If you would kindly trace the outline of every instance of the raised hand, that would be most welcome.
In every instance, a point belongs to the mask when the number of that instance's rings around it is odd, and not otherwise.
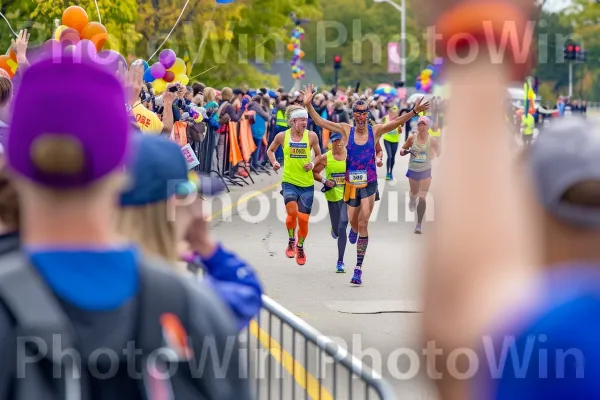
[[[422,104],[421,103],[424,99],[424,97],[421,97],[416,103],[414,107],[415,111],[415,112],[420,113],[429,109],[430,104],[429,101],[426,102]]]
[[[305,89],[300,91],[303,99],[303,103],[306,107],[312,103],[313,93],[313,84],[309,84],[303,88]]]
[[[27,29],[20,31],[16,39],[11,39],[11,47],[18,57],[20,56],[25,57],[26,51],[28,47],[28,43],[29,41],[30,35]]]

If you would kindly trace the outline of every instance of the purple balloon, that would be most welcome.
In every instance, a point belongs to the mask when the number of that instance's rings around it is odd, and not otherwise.
[[[176,61],[176,55],[174,51],[170,49],[166,49],[162,51],[161,52],[159,56],[159,62],[167,69],[171,68],[175,63]]]
[[[126,69],[127,64],[123,56],[117,52],[113,50],[104,50],[96,55],[95,60],[98,64],[106,67],[110,72],[115,73],[120,70],[119,69],[122,64]]]
[[[151,72],[152,76],[156,79],[162,79],[166,73],[166,69],[164,65],[159,62],[154,64],[153,64],[151,68]]]
[[[74,56],[76,61],[80,61],[83,59],[89,60],[93,60],[97,54],[96,48],[93,42],[89,40],[86,39],[79,41],[75,48]]]

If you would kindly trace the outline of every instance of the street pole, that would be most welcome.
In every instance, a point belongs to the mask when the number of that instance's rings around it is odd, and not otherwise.
[[[569,97],[572,97],[572,93],[573,87],[572,89],[573,81],[573,69],[572,62],[569,62]]]
[[[336,67],[334,70],[335,89],[337,93],[338,85],[338,70]]]
[[[406,84],[406,0],[402,0],[401,3],[401,45],[401,80]]]

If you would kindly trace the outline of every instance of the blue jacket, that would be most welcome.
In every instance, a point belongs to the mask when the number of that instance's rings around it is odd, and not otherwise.
[[[246,327],[250,322],[259,312],[262,307],[262,296],[263,290],[260,282],[254,270],[245,262],[232,253],[226,250],[219,244],[217,249],[211,257],[205,259],[198,257],[194,260],[195,264],[201,266],[206,271],[205,279],[210,286],[214,289],[221,298],[230,308],[234,314],[238,322],[238,326],[240,330]]]

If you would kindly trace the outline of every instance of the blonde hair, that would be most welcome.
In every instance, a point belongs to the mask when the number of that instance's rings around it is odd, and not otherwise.
[[[13,87],[12,83],[10,79],[3,76],[0,76],[0,107],[4,106],[8,103],[9,103],[12,97]]]
[[[19,230],[20,226],[20,210],[18,194],[15,187],[11,181],[6,166],[0,172],[0,221],[10,229]]]
[[[118,232],[138,244],[145,253],[165,259],[172,263],[179,261],[179,255],[177,252],[177,241],[174,223],[167,218],[167,214],[168,208],[167,201],[164,201],[141,206],[134,206],[122,207],[119,211],[117,226]]]
[[[228,87],[224,87],[221,92],[221,96],[222,100],[231,101],[233,97],[233,91],[232,89]]]
[[[207,103],[211,101],[215,101],[217,96],[216,94],[216,90],[214,88],[210,87],[206,87],[203,92],[204,101]]]
[[[288,122],[291,122],[291,115],[294,111],[299,110],[305,110],[305,107],[301,105],[294,104],[289,106],[288,106],[286,110],[286,118]]]

